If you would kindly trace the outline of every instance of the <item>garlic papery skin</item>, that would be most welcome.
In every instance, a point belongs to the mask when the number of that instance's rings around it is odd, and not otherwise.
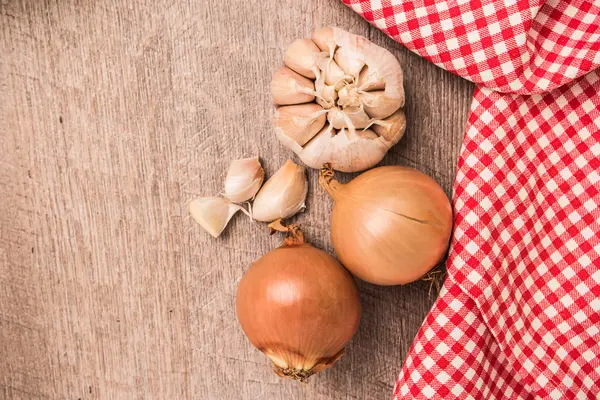
[[[276,220],[289,218],[297,213],[305,207],[305,202],[308,191],[308,185],[305,168],[299,166],[289,159],[262,187],[256,196],[252,206],[252,217],[257,220],[263,222],[271,222]]]
[[[262,185],[264,178],[264,171],[257,156],[243,159],[235,160],[231,163],[225,179],[224,190],[224,196],[234,203],[241,203],[252,199],[256,194]]]
[[[192,200],[189,205],[189,210],[192,217],[212,236],[216,238],[220,235],[227,225],[230,220],[238,211],[242,210],[245,214],[250,215],[241,205],[234,204],[227,199],[219,197],[205,197]]]
[[[288,67],[314,81],[314,102],[302,104],[304,108],[287,110],[280,106],[275,119],[275,134],[284,145],[294,151],[307,166],[320,169],[323,163],[330,163],[333,169],[348,172],[355,172],[370,168],[382,159],[387,151],[400,140],[406,127],[405,118],[401,109],[405,103],[402,69],[393,54],[364,38],[333,27],[315,29],[311,39],[301,39],[293,43],[287,51],[284,61]],[[320,107],[310,109],[309,104]],[[338,138],[343,131],[345,137]],[[275,105],[283,105],[276,100]]]

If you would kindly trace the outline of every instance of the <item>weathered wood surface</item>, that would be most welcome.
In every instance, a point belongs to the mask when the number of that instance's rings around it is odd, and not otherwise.
[[[187,203],[194,197],[219,193],[229,160],[259,154],[269,175],[292,155],[273,138],[268,82],[288,43],[322,25],[336,25],[367,37],[391,50],[403,64],[406,78],[408,127],[406,136],[386,157],[383,163],[414,166],[436,178],[449,194],[473,86],[409,53],[335,0],[208,0],[147,1],[5,0],[0,2],[0,399],[385,399],[391,396],[394,381],[412,340],[432,303],[426,282],[391,289],[360,283],[365,312],[359,330],[342,361],[304,386],[275,377],[266,358],[247,343],[236,320],[233,303],[237,284],[253,260],[278,245],[280,238],[267,236],[265,225],[252,223],[240,213],[219,240],[212,239],[187,215]],[[330,200],[317,185],[316,172],[311,171],[308,211],[297,218],[312,243],[331,252],[328,227]]]

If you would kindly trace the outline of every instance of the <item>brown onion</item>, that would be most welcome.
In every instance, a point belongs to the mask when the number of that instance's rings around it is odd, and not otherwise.
[[[236,311],[243,330],[253,345],[267,355],[274,364],[274,370],[279,376],[304,381],[314,374],[328,368],[342,356],[346,344],[356,332],[360,318],[361,308],[359,293],[355,282],[351,275],[335,258],[305,242],[302,233],[296,225],[285,227],[278,220],[269,226],[273,229],[289,232],[282,246],[269,252],[253,264],[239,284],[236,301]]]
[[[360,279],[379,285],[393,285],[410,283],[420,278],[443,259],[447,250],[452,227],[452,210],[448,199],[442,188],[430,177],[412,168],[393,166],[375,168],[362,174],[347,184],[341,184],[333,178],[333,170],[327,165],[321,170],[320,183],[334,200],[331,222],[331,238],[336,253],[342,263]]]

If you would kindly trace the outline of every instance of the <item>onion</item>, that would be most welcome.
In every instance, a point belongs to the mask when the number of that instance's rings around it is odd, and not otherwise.
[[[368,282],[381,285],[406,284],[419,279],[443,259],[446,253],[452,228],[452,210],[448,199],[442,188],[430,177],[412,168],[393,166],[376,168],[362,174],[347,184],[341,184],[333,178],[333,170],[326,164],[321,171],[320,183],[334,200],[331,222],[331,238],[336,253],[342,263],[359,278]]]
[[[238,288],[236,303],[237,315],[243,330],[253,345],[267,355],[274,364],[273,368],[277,375],[305,381],[312,375],[330,367],[342,356],[346,344],[356,332],[360,318],[361,307],[358,289],[352,276],[335,258],[305,242],[302,233],[296,225],[284,227],[279,220],[269,225],[272,229],[289,232],[282,246],[269,252],[253,264],[242,279]]]

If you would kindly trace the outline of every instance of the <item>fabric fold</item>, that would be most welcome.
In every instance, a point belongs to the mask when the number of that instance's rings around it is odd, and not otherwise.
[[[599,4],[591,1],[531,0],[502,1],[498,0],[419,1],[401,0],[342,0],[351,8],[389,36],[424,58],[445,69],[481,85],[500,92],[526,94],[547,92],[563,85],[597,68],[600,64],[600,33],[598,27]]]

